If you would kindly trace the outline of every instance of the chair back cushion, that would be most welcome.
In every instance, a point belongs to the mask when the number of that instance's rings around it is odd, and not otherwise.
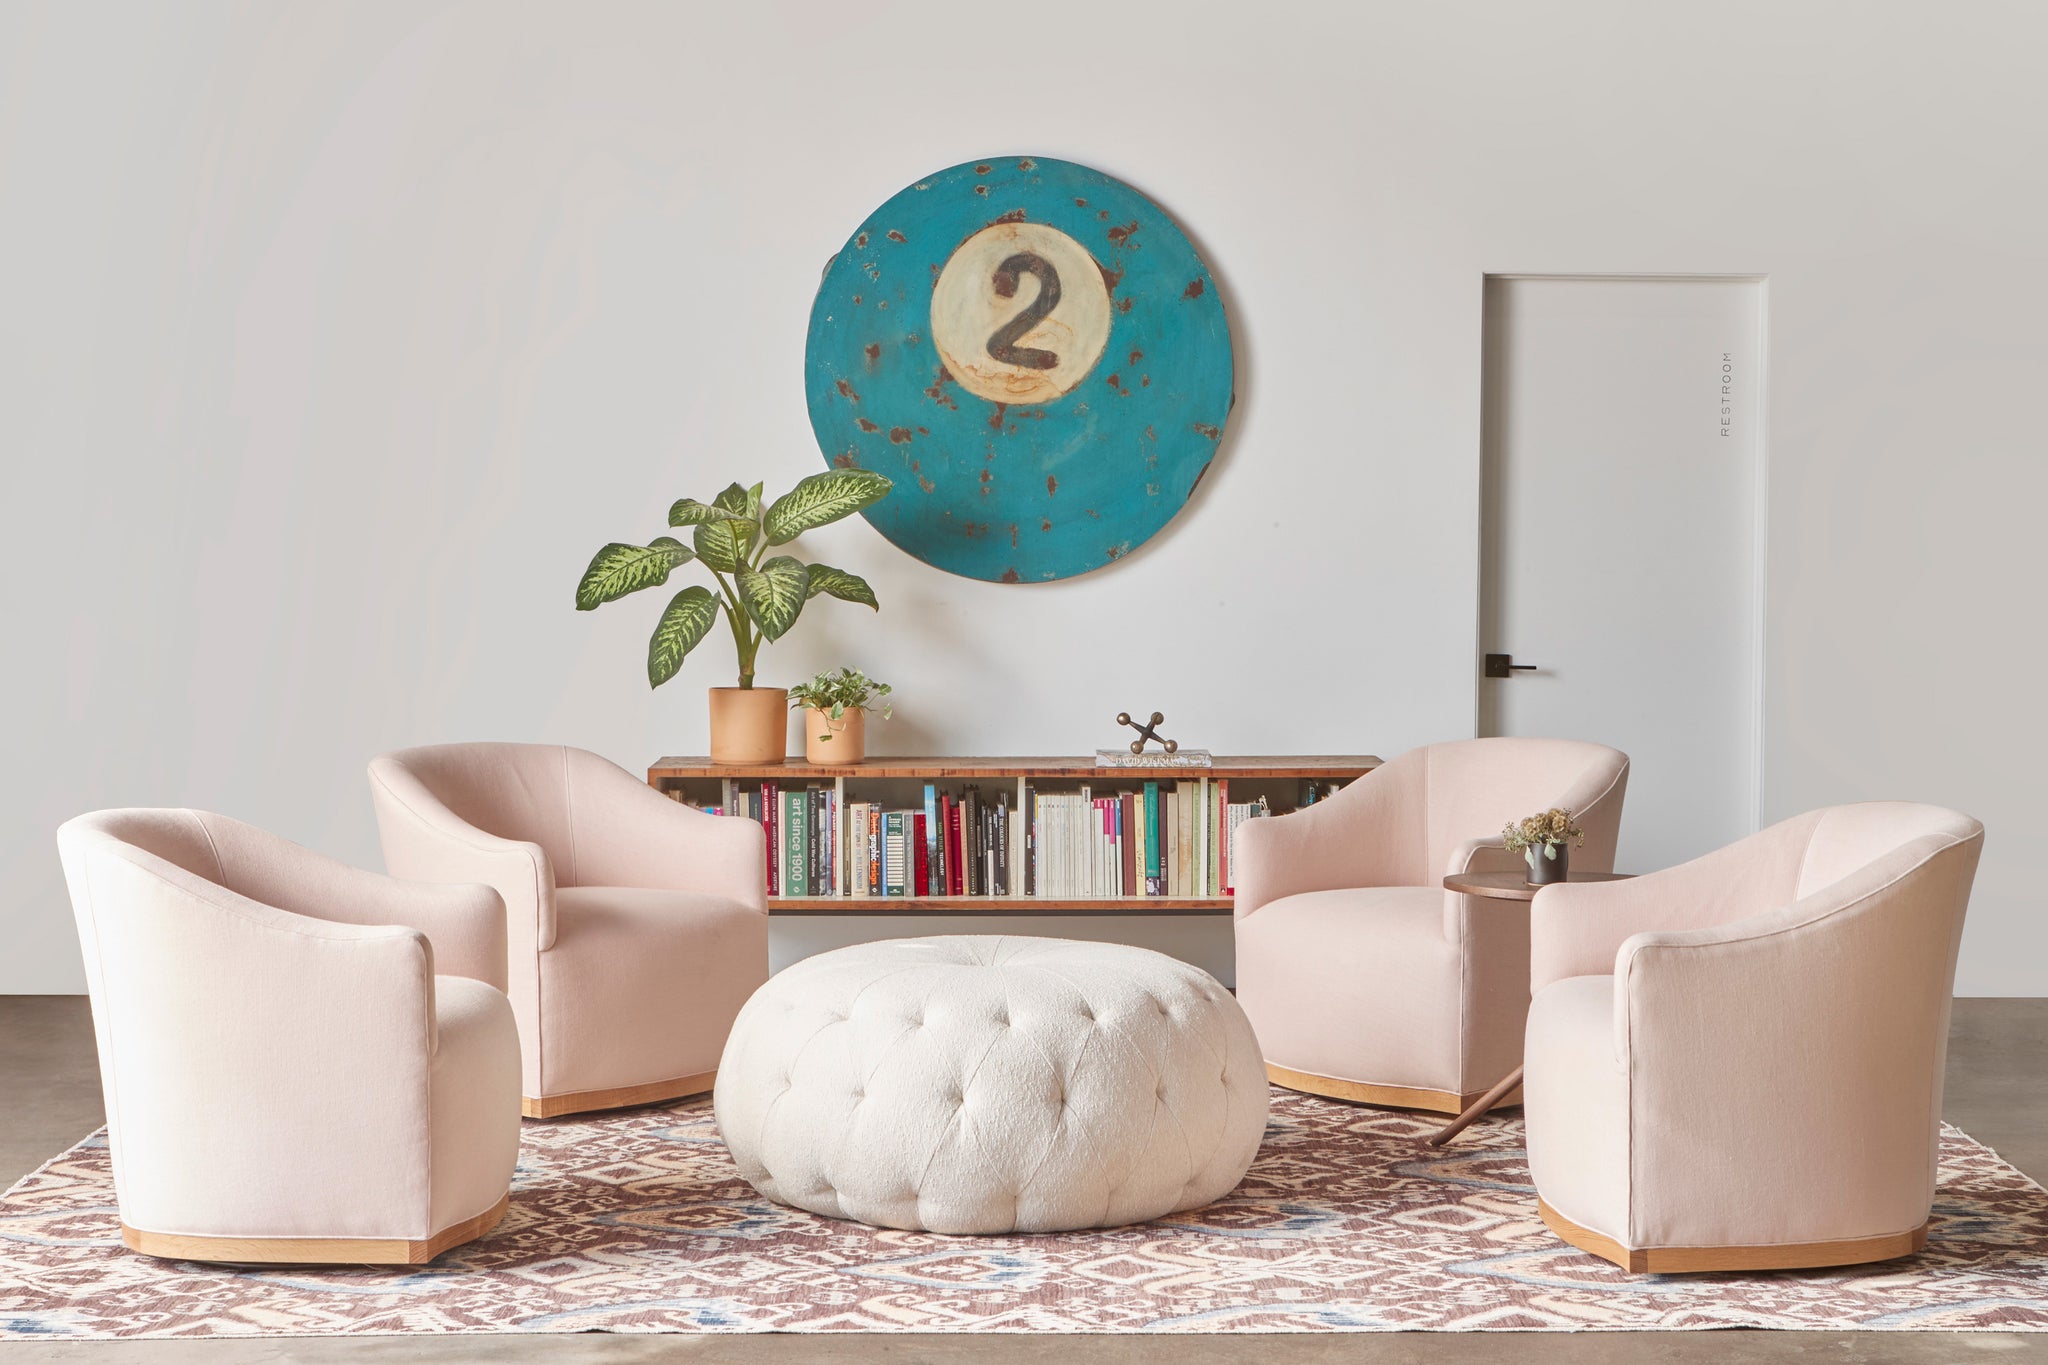
[[[1476,839],[1497,839],[1506,823],[1559,805],[1573,809],[1586,836],[1584,846],[1571,851],[1571,866],[1583,871],[1612,871],[1628,764],[1627,755],[1607,746],[1584,741],[1540,738],[1497,737],[1433,744],[1422,751],[1425,784],[1427,885],[1451,870],[1448,864],[1457,846]]]
[[[569,808],[567,770],[570,752],[562,746],[496,742],[477,742],[415,747],[385,755],[372,766],[394,764],[405,769],[455,816],[477,829],[499,838],[537,844],[544,850],[563,884],[573,883],[573,828]]]

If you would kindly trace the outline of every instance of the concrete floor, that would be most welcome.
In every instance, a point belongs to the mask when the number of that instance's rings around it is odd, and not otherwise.
[[[1256,1361],[1261,1365],[1322,1365],[1326,1362],[1437,1365],[1588,1365],[1655,1360],[1661,1364],[1791,1362],[1861,1365],[1865,1362],[2048,1362],[2048,1334],[1860,1334],[1722,1331],[1642,1334],[1437,1334],[1220,1337],[755,1336],[751,1337],[502,1336],[107,1343],[6,1343],[0,1365],[89,1361],[107,1365],[250,1365],[254,1362],[547,1361],[563,1364],[674,1361],[788,1365],[1122,1365],[1170,1358],[1177,1365]],[[8,1185],[103,1122],[87,1002],[71,997],[0,997],[0,1186]],[[2048,999],[1957,1001],[1950,1054],[1945,1115],[2039,1181],[2048,1174]]]

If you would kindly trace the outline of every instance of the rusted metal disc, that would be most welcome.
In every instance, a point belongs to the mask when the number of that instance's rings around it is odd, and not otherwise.
[[[869,217],[828,265],[811,314],[805,383],[812,426],[828,464],[880,470],[896,481],[896,492],[863,514],[895,545],[942,570],[989,581],[1033,582],[1076,576],[1115,561],[1156,534],[1183,506],[1215,456],[1234,399],[1232,349],[1223,306],[1207,269],[1176,225],[1144,195],[1104,173],[1064,161],[1015,157],[959,164],[906,188]]]

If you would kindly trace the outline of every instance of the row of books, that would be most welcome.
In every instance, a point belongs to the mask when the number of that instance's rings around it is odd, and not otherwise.
[[[1210,899],[1231,896],[1234,834],[1244,821],[1271,813],[1266,798],[1232,803],[1227,779],[1206,780],[1147,781],[1101,795],[1086,784],[1075,790],[1042,793],[1027,784],[1017,805],[1008,790],[990,794],[971,784],[955,794],[925,783],[921,807],[891,808],[873,801],[844,801],[837,786],[816,783],[795,787],[727,779],[714,813],[757,820],[767,832],[767,877],[770,896],[892,898],[1036,896],[1063,899],[1167,898]],[[1325,794],[1304,785],[1305,803]]]

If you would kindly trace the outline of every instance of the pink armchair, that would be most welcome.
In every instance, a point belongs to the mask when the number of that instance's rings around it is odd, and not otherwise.
[[[1809,812],[1689,863],[1631,881],[1546,888],[1535,897],[1525,1110],[1530,1165],[1545,1220],[1564,1240],[1635,1272],[1781,1269],[1859,1263],[1909,1254],[1923,1245],[1932,1201],[1950,1004],[1958,943],[1984,831],[1976,820],[1935,806],[1872,802]]]
[[[492,1229],[504,1213],[519,1143],[518,1042],[504,983],[504,912],[488,886],[414,886],[346,866],[233,819],[191,810],[111,810],[74,818],[57,834],[86,963],[124,1243],[146,1254],[190,1260],[418,1264]]]
[[[1520,1064],[1527,1003],[1528,921],[1522,905],[1446,893],[1441,878],[1454,872],[1522,869],[1523,861],[1501,847],[1501,830],[1510,820],[1558,805],[1575,810],[1587,840],[1570,854],[1574,870],[1611,872],[1627,777],[1627,756],[1606,746],[1566,740],[1492,738],[1432,745],[1397,757],[1324,801],[1282,817],[1242,824],[1233,851],[1237,995],[1260,1037],[1270,1080],[1283,1087],[1367,1103],[1459,1113]]]
[[[709,1091],[730,1025],[742,1005],[768,975],[764,834],[753,821],[710,816],[674,802],[596,754],[558,746],[482,743],[415,748],[376,758],[368,770],[387,867],[393,874],[422,880],[486,882],[504,897],[509,945],[509,991],[521,1041],[523,1113],[536,1118],[651,1102]]]

